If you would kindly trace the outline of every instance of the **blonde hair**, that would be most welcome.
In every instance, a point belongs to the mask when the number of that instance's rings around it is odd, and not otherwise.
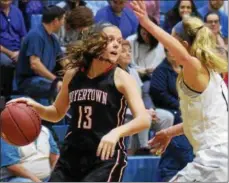
[[[217,46],[216,39],[211,30],[207,27],[204,24],[199,18],[195,17],[187,17],[183,19],[183,24],[186,35],[187,34],[191,41],[191,45],[190,54],[195,57],[199,59],[206,67],[215,71],[219,73],[227,72],[227,68],[228,64],[227,60],[223,57],[217,49]]]

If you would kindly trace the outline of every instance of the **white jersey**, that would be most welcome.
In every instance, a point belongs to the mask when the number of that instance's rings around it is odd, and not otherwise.
[[[223,144],[228,142],[228,90],[224,82],[218,73],[210,71],[210,78],[209,83],[206,89],[201,93],[196,93],[186,86],[182,78],[178,82],[180,102],[180,107],[182,112],[183,124],[184,133],[193,147],[194,153],[200,150],[208,149],[213,146]]]

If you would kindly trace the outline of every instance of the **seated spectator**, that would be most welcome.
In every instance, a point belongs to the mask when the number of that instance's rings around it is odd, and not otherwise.
[[[19,0],[18,2],[18,6],[20,10],[21,10],[25,21],[25,24],[28,32],[32,25],[31,24],[32,19],[31,21],[32,14],[33,15],[38,15],[42,13],[43,7],[43,2],[42,4],[41,0],[35,0],[37,1],[29,0]]]
[[[146,8],[147,12],[149,17],[154,18],[158,23],[160,20],[160,0],[153,1],[145,0]],[[125,5],[130,8],[131,8],[130,4],[131,0],[128,0],[127,4]]]
[[[66,1],[62,1],[56,4],[57,6],[62,8],[66,11],[70,11],[74,9],[79,6],[86,6],[87,3],[83,0],[64,0]]]
[[[220,17],[218,13],[214,12],[210,12],[205,16],[204,20],[206,24],[212,31],[216,38],[218,46],[217,44],[217,46],[220,53],[223,56],[227,59],[228,59],[228,54],[227,45],[225,43],[221,33],[220,30],[221,25],[220,24]],[[222,76],[227,86],[228,86],[228,75],[227,73],[223,73]]]
[[[140,76],[143,81],[150,80],[151,75],[154,69],[162,62],[165,57],[164,50],[163,46],[149,33],[139,24],[136,34],[129,37],[126,39],[130,42],[132,51],[131,54],[131,60],[138,72]],[[156,20],[152,18],[150,18],[153,23],[158,24]]]
[[[223,37],[226,44],[228,44],[228,15],[224,12],[221,9],[224,3],[224,1],[222,0],[209,0],[207,5],[203,7],[198,10],[203,20],[204,20],[204,17],[210,12],[215,12],[219,15],[220,19],[221,31]]]
[[[171,34],[172,30],[173,27],[179,22],[180,22],[185,15],[190,15],[199,17],[200,16],[195,5],[194,0],[177,0],[177,1],[173,8],[166,13],[165,17],[165,21],[163,27],[164,30]]]
[[[60,29],[64,22],[64,10],[56,6],[53,5],[44,9],[42,19],[42,24],[37,28],[30,31],[23,41],[20,53],[16,70],[16,79],[18,86],[20,92],[24,94],[28,95],[33,98],[49,98],[54,97],[61,87],[62,83],[56,75],[52,73],[53,69],[55,68],[57,57],[62,55],[61,49],[59,43],[53,33]]]
[[[80,33],[88,27],[94,24],[94,19],[92,10],[87,7],[81,6],[79,6],[67,13],[66,17],[65,18],[65,26],[63,26],[57,35],[58,38],[61,45],[62,50],[65,51],[66,49],[66,45],[75,41],[79,39]]]
[[[42,126],[41,132],[36,140],[28,145],[19,147],[15,146],[9,144],[1,138],[1,165],[0,178],[1,182],[47,182],[52,171],[59,157],[59,151],[57,145],[53,139],[52,135],[46,127]]]
[[[62,51],[64,52],[66,51],[66,47],[64,47],[76,38],[77,41],[78,34],[77,32],[70,30],[69,29],[67,24],[64,24],[56,34],[58,38],[59,42],[61,46]],[[58,7],[63,8],[66,12],[66,16],[73,10],[76,8],[83,7],[85,7],[87,3],[85,1],[81,0],[64,0],[66,1],[62,1],[56,4]]]
[[[206,24],[212,31],[216,38],[218,46],[221,48],[223,48],[224,51],[227,51],[227,47],[225,43],[222,35],[220,31],[220,26],[221,28],[220,21],[220,17],[218,13],[214,12],[210,12],[204,17],[204,21]]]
[[[98,22],[109,22],[114,25],[118,27],[121,30],[123,38],[126,38],[131,35],[136,33],[138,25],[138,21],[134,13],[131,9],[125,7],[126,1],[128,0],[109,0],[109,5],[99,10],[98,11],[95,17],[95,21]]]
[[[172,114],[169,112],[165,110],[157,108],[155,108],[152,102],[150,97],[143,94],[142,97],[148,102],[145,105],[148,110],[149,113],[152,117],[152,125],[151,130],[158,131],[159,131],[165,128],[172,126],[174,118]],[[149,133],[150,129],[146,129],[138,134],[136,134],[130,138],[129,150],[129,154],[141,155],[145,155],[150,153],[147,142],[148,142],[149,138]],[[122,69],[126,70],[132,76],[133,76],[137,83],[139,87],[139,92],[142,92],[141,87],[143,87],[143,84],[136,70],[136,69],[131,66],[131,59],[130,57],[131,53],[131,49],[130,44],[127,40],[123,41],[123,50],[119,59],[118,62]],[[129,108],[128,110],[127,108],[126,116],[126,120],[127,122],[131,120],[133,118]]]
[[[155,70],[152,75],[151,82],[150,93],[156,106],[160,108],[165,109],[173,113],[175,117],[174,125],[178,124],[182,122],[179,102],[178,95],[176,88],[176,82],[178,74],[181,72],[181,68],[173,59],[169,53],[165,50],[167,57]],[[159,171],[160,177],[164,183],[165,182],[169,181],[177,172],[185,167],[187,163],[191,162],[194,158],[192,147],[185,136],[181,135],[176,137],[172,139],[166,150],[162,155],[159,164]]]
[[[130,41],[132,53],[131,54],[131,60],[138,72],[142,81],[143,81],[143,85],[142,90],[143,96],[149,96],[149,92],[150,80],[152,74],[154,70],[163,60],[165,56],[163,46],[149,33],[139,24],[137,32],[138,33],[127,38],[128,41]],[[148,105],[147,103],[149,102],[148,98],[143,98],[146,105]],[[150,18],[151,21],[157,24],[156,20],[152,18]],[[149,106],[150,108],[150,102],[149,104],[148,108]]]
[[[19,54],[21,43],[23,38],[26,34],[26,29],[23,17],[21,12],[16,6],[12,5],[12,0],[1,0],[0,3],[0,32],[1,30],[0,38],[1,42],[0,43],[0,66],[4,65],[5,66],[10,67],[14,67],[17,62]]]
[[[46,98],[50,101],[54,99],[61,88],[62,84],[62,79],[53,73],[54,69],[56,65],[56,61],[62,56],[62,52],[58,41],[56,37],[53,33],[57,32],[64,23],[64,15],[65,11],[61,8],[54,5],[44,8],[43,13],[42,20],[42,24],[37,27],[36,29],[32,29],[27,35],[23,41],[16,69],[16,80],[19,93],[27,95],[34,99]],[[42,124],[49,128],[53,133],[55,140],[57,140],[57,137],[52,127],[53,123],[43,121]]]

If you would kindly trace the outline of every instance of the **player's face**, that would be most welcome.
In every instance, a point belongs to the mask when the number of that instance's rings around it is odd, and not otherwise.
[[[117,27],[107,27],[103,29],[104,33],[108,36],[108,44],[106,49],[104,53],[103,54],[103,58],[111,60],[109,61],[115,64],[120,56],[122,49],[122,40],[123,40],[121,32]]]
[[[208,16],[206,20],[206,25],[211,29],[214,34],[218,34],[220,31],[220,25],[219,16],[215,14],[212,14],[208,15]]]
[[[190,15],[192,12],[192,6],[191,1],[183,0],[180,2],[179,9],[179,13],[182,18],[184,15]]]
[[[131,53],[131,49],[129,45],[124,45],[122,46],[122,50],[119,60],[120,64],[122,64],[126,65],[130,64],[131,60],[131,56],[130,58]]]

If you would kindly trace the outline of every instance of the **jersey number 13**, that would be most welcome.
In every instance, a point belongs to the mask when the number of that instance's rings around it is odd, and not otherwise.
[[[92,127],[92,121],[91,117],[92,113],[92,107],[90,106],[79,106],[79,115],[78,124],[78,128],[89,129],[93,128]],[[82,119],[86,119],[84,120],[86,121],[82,121]],[[83,118],[82,117],[82,116],[86,116]]]

